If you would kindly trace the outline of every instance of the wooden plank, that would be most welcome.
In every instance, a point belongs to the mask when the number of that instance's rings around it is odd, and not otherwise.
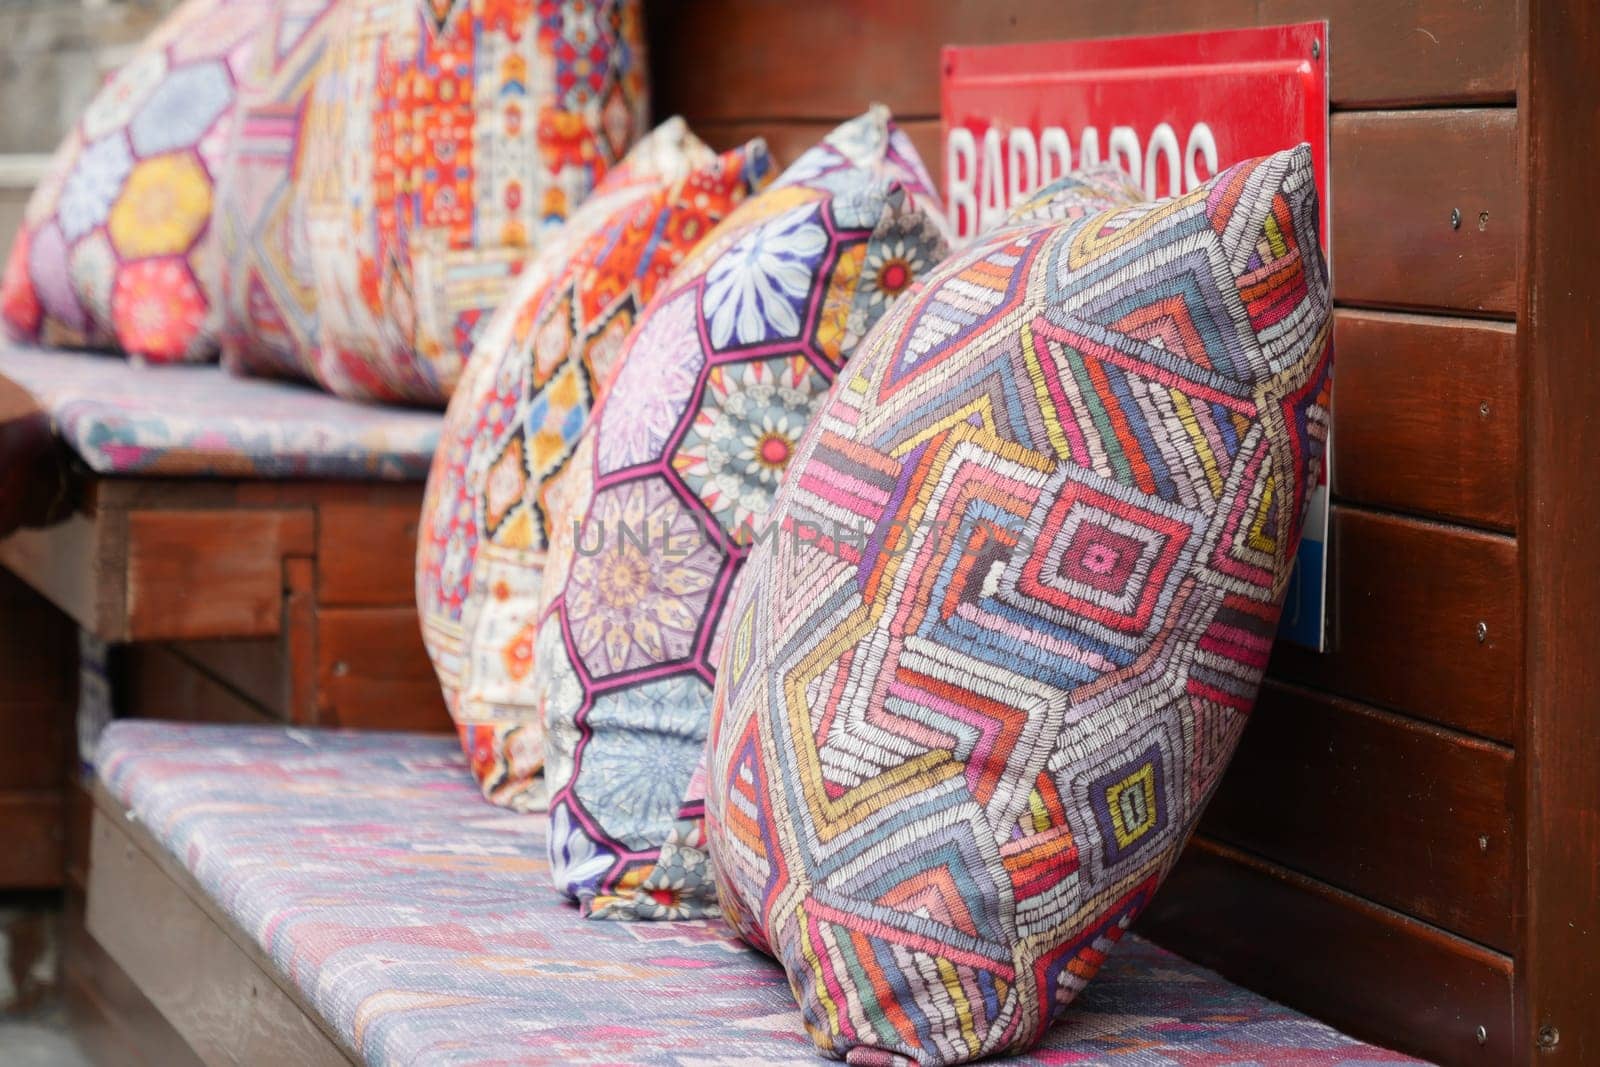
[[[126,648],[124,698],[128,716],[194,722],[216,722],[268,725],[282,721],[270,709],[253,702],[244,694],[229,687],[168,647],[158,643],[141,643]]]
[[[279,633],[283,591],[282,560],[288,554],[309,554],[314,548],[314,521],[310,511],[134,511],[127,518],[128,590],[128,633],[133,640],[270,636]]]
[[[0,543],[0,563],[89,631],[108,641],[126,640],[126,514],[118,510],[100,509],[93,512],[78,512],[62,522],[44,529],[21,529]]]
[[[1508,324],[1369,311],[1340,310],[1335,318],[1336,392],[1333,408],[1333,490],[1337,497],[1390,509],[1417,512],[1510,531],[1516,524],[1520,437],[1515,327]]]
[[[1502,1064],[1512,1062],[1512,959],[1201,837],[1195,838],[1141,922],[1140,930],[1157,942],[1224,975],[1231,980],[1314,1015],[1364,1040],[1447,1064]]]
[[[1517,541],[1507,537],[1338,506],[1331,511],[1330,577],[1331,649],[1320,656],[1281,642],[1275,650],[1271,671],[1277,676],[1508,744],[1514,740],[1522,634]]]
[[[1527,924],[1519,964],[1525,979],[1519,1014],[1522,1053],[1544,1065],[1600,1063],[1600,803],[1600,660],[1595,622],[1600,615],[1600,487],[1592,473],[1600,451],[1600,378],[1594,362],[1600,330],[1600,251],[1595,240],[1595,159],[1600,156],[1600,4],[1529,0],[1525,100],[1527,213],[1530,228],[1521,294],[1525,448],[1523,514],[1526,578],[1522,591],[1528,622],[1523,728],[1519,741],[1524,777],[1520,809],[1526,830],[1524,886],[1519,902]]]
[[[1342,303],[1378,307],[1455,309],[1509,316],[1517,310],[1517,266],[1522,234],[1522,196],[1518,158],[1517,113],[1512,108],[1347,113],[1333,116],[1331,140],[1331,172],[1333,275],[1335,298]],[[1459,227],[1452,224],[1453,212],[1459,212]]]
[[[1340,304],[1385,308],[1442,310],[1508,316],[1514,313],[1516,268],[1521,231],[1520,186],[1516,162],[1516,114],[1514,108],[1423,110],[1335,114],[1331,124],[1331,192],[1334,295]],[[780,164],[790,162],[825,135],[835,123],[824,120],[702,122],[696,130],[713,148],[727,148],[763,136]],[[904,121],[903,126],[942,189],[942,158],[938,121]],[[1460,229],[1451,228],[1452,209],[1463,215]]]
[[[284,574],[286,587],[284,629],[282,641],[287,683],[288,718],[296,724],[315,724],[321,720],[318,700],[317,627],[314,562],[308,558],[296,557],[285,560]]]
[[[843,0],[698,0],[694,4],[657,0],[648,7],[656,113],[681,113],[695,123],[713,119],[776,118],[834,119],[862,110],[869,101],[880,100],[907,116],[938,116],[939,49],[946,44],[985,44],[1209,29],[1330,18],[1332,99],[1336,108],[1481,102],[1509,103],[1514,99],[1517,55],[1516,4],[1499,0],[1401,0],[1376,5],[1368,0],[1165,0],[1115,4],[1063,3],[1058,0]]]
[[[352,1062],[255,957],[235,939],[243,938],[197,903],[191,878],[178,879],[124,829],[126,820],[100,810],[95,817],[87,929],[146,997],[158,1008],[204,1063],[258,1065],[288,1063],[342,1067]]]
[[[1509,749],[1300,688],[1267,683],[1233,761],[1207,811],[1201,832],[1363,897],[1508,953],[1514,946],[1511,891],[1513,885],[1512,754]]]
[[[318,509],[317,570],[319,603],[333,606],[378,606],[414,604],[414,580],[417,533],[421,503],[420,488],[416,499],[385,505],[361,503],[325,503]]]
[[[431,662],[423,646],[416,611],[412,608],[342,608],[318,610],[317,641],[320,722],[351,728],[445,732],[453,730]]]
[[[273,638],[176,642],[169,646],[176,655],[257,706],[274,718],[287,720],[289,716],[289,669],[283,640],[281,636]]]
[[[59,888],[63,882],[64,868],[63,825],[64,809],[61,789],[57,787],[48,789],[0,792],[0,841],[5,843],[0,852],[0,885],[7,889]]]

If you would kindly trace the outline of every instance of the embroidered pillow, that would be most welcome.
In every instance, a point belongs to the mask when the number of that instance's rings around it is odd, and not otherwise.
[[[1029,1047],[1089,979],[1167,873],[1227,762],[1261,682],[1307,498],[1326,444],[1331,324],[1310,151],[1305,147],[1232,167],[1187,195],[1068,222],[1015,227],[944,264],[870,334],[801,447],[770,522],[779,532],[760,547],[728,611],[729,640],[718,679],[706,802],[710,844],[725,915],[747,939],[781,959],[818,1048],[857,1063],[951,1063]]]
[[[649,306],[629,340],[617,376],[580,443],[577,459],[547,493],[582,519],[581,527],[554,537],[544,582],[549,599],[535,646],[537,696],[547,715],[546,770],[552,821],[551,849],[557,885],[596,918],[647,918],[704,915],[714,910],[714,893],[703,861],[699,790],[691,782],[708,724],[716,636],[728,588],[755,537],[799,434],[858,340],[898,294],[944,255],[938,199],[909,141],[881,108],[843,126],[793,164],[767,192],[743,205],[701,247]],[[691,846],[675,864],[656,863],[668,839]]]
[[[643,131],[648,110],[640,0],[472,0],[348,0],[342,6],[306,119],[307,162],[295,186],[304,198],[319,317],[317,380],[340,396],[443,406],[479,333],[530,255]]]
[[[492,800],[525,792],[543,761],[544,721],[530,701],[534,625],[538,621],[545,550],[558,515],[544,509],[543,483],[566,466],[597,392],[608,379],[634,318],[694,246],[743,199],[770,179],[770,160],[760,140],[718,157],[690,134],[681,119],[673,119],[637,145],[524,271],[486,330],[451,402],[427,490],[419,540],[417,591],[424,636],[477,781]]]
[[[233,138],[218,181],[216,214],[220,321],[218,329],[223,363],[234,373],[279,377],[312,378],[311,356],[316,342],[316,306],[305,236],[303,204],[293,193],[294,176],[301,164],[304,140],[301,134],[308,98],[327,43],[336,0],[278,0],[258,37],[245,68]]]
[[[116,348],[150,362],[207,361],[217,354],[211,316],[217,289],[212,233],[213,182],[229,138],[237,103],[237,88],[253,38],[269,12],[267,6],[251,0],[186,0],[100,90],[55,155],[49,173],[32,195],[0,286],[0,313],[14,339],[69,347]]]

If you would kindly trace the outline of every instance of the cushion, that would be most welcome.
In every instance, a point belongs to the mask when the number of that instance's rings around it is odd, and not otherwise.
[[[302,201],[293,195],[293,178],[303,159],[301,131],[309,95],[326,46],[336,0],[276,0],[245,65],[234,136],[218,179],[214,225],[217,232],[220,338],[223,364],[236,373],[311,378],[316,320]]]
[[[1090,978],[1165,876],[1216,784],[1252,706],[1271,645],[1303,514],[1326,445],[1331,307],[1310,152],[1305,147],[1231,167],[1185,196],[1070,221],[1012,227],[942,266],[870,334],[803,445],[770,522],[781,532],[762,545],[731,605],[708,766],[708,832],[725,912],[740,931],[783,961],[819,1049],[868,1063],[890,1054],[932,1065],[1030,1047]],[[831,540],[788,533],[837,523]]]
[[[530,255],[645,130],[648,113],[640,0],[445,2],[438,0],[347,0],[340,7],[306,122],[307,157],[295,187],[304,198],[319,317],[319,343],[314,358],[318,382],[340,396],[444,406],[479,333]]]
[[[720,922],[587,924],[549,888],[545,823],[485,807],[453,739],[415,735],[128,722],[109,727],[97,763],[109,791],[211,900],[235,934],[258,948],[355,1060],[376,1065],[556,1063],[575,1065],[803,1064],[815,1062],[781,968],[746,947]],[[1140,1063],[1314,1063],[1330,1067],[1416,1062],[1350,1039],[1132,936],[1030,1064],[1099,1063],[1137,1049]]]
[[[643,314],[574,461],[546,492],[553,505],[574,517],[556,528],[544,585],[549,601],[535,645],[535,689],[548,725],[546,779],[551,795],[558,884],[597,918],[697,916],[715,907],[703,855],[687,852],[669,869],[656,863],[669,838],[692,848],[701,838],[700,799],[691,782],[708,724],[718,625],[727,591],[755,537],[793,446],[841,365],[876,318],[945,252],[938,200],[909,140],[880,108],[844,125],[794,163],[767,192],[741,206],[696,252]]]
[[[543,718],[532,703],[533,633],[539,616],[544,558],[553,520],[540,499],[545,481],[566,466],[597,392],[609,378],[634,318],[670,273],[731,209],[771,177],[769,156],[760,140],[718,157],[695,138],[676,118],[639,143],[520,276],[476,349],[447,412],[443,444],[430,475],[420,532],[416,591],[424,638],[479,782],[490,797],[522,789],[543,762]]]
[[[217,289],[211,222],[214,182],[229,137],[237,103],[237,84],[255,33],[269,9],[255,0],[185,0],[100,90],[55,155],[47,175],[31,196],[0,287],[0,313],[12,338],[62,346],[114,347],[152,362],[207,361],[216,357],[211,317]]]
[[[148,368],[105,355],[0,345],[0,373],[31,393],[59,436],[95,473],[246,478],[309,478],[422,481],[439,440],[441,417],[433,412],[378,407],[343,401],[299,384],[236,378],[215,365]]]

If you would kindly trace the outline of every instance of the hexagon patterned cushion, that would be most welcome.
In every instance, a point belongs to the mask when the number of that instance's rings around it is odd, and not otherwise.
[[[543,762],[544,721],[532,702],[533,632],[539,616],[544,555],[556,517],[544,510],[542,485],[566,465],[597,393],[608,380],[634,318],[688,253],[746,196],[770,180],[771,164],[763,141],[717,156],[674,118],[638,144],[525,270],[484,333],[447,412],[444,440],[429,479],[419,539],[417,590],[424,637],[476,777],[491,800],[525,791]]]
[[[723,224],[651,303],[631,337],[616,378],[580,443],[575,461],[546,493],[552,504],[583,518],[577,531],[557,529],[544,582],[551,599],[536,643],[536,681],[547,717],[546,772],[552,816],[552,855],[557,885],[597,918],[645,918],[705,914],[715,906],[702,855],[686,851],[683,863],[662,867],[656,862],[669,838],[693,847],[702,839],[699,792],[690,780],[704,748],[721,609],[804,426],[865,331],[945,250],[938,199],[909,141],[880,108],[841,127],[794,163],[768,191],[746,203]]]
[[[346,0],[341,4],[306,122],[307,158],[295,185],[305,207],[319,317],[319,343],[314,357],[319,383],[340,396],[444,406],[477,337],[526,261],[646,129],[648,106],[640,0]]]
[[[336,0],[276,0],[246,64],[234,136],[218,180],[214,224],[217,230],[220,336],[223,364],[236,373],[311,379],[316,322],[313,274],[307,251],[303,203],[293,195],[293,180],[303,158],[302,128],[309,96],[327,44]]]
[[[74,347],[114,347],[152,362],[203,361],[216,357],[210,315],[217,291],[211,233],[213,182],[230,136],[240,75],[255,34],[269,10],[254,0],[185,0],[98,93],[54,157],[49,172],[31,197],[0,286],[0,314],[14,339]]]
[[[759,548],[731,604],[711,742],[706,804],[710,845],[726,917],[784,964],[813,1038],[822,1051],[858,1063],[951,1063],[1030,1046],[1092,976],[1168,871],[1230,757],[1265,668],[1301,522],[1325,447],[1331,347],[1330,300],[1309,148],[1237,164],[1185,196],[1069,221],[1014,227],[944,264],[870,334],[801,447],[770,521],[780,532]],[[798,532],[836,522],[849,532],[825,542]]]

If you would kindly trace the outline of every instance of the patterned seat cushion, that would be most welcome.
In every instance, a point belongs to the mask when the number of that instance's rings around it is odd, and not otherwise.
[[[338,396],[444,406],[479,333],[527,260],[646,129],[648,110],[641,0],[344,0],[336,10],[327,55],[318,73],[305,126],[306,158],[294,185],[304,202],[318,311],[317,380]]]
[[[692,774],[704,750],[719,621],[724,603],[801,431],[860,338],[896,297],[945,254],[937,196],[909,141],[881,107],[844,125],[794,163],[767,191],[745,203],[697,251],[644,312],[573,462],[548,490],[553,505],[582,522],[556,529],[544,582],[550,601],[536,639],[534,683],[547,718],[546,763],[560,886],[599,918],[690,917],[715,906],[700,844],[700,796]],[[669,839],[680,862],[656,863]]]
[[[567,465],[596,395],[609,379],[635,317],[667,277],[730,210],[770,179],[770,159],[761,140],[718,157],[674,118],[639,143],[524,271],[483,335],[447,412],[444,441],[429,479],[418,548],[417,595],[425,642],[478,779],[491,799],[523,790],[543,763],[544,722],[533,701],[533,633],[540,613],[545,552],[556,517],[543,507],[543,484]]]
[[[49,172],[31,197],[0,287],[0,308],[9,334],[17,340],[78,347],[115,347],[151,362],[210,361],[217,353],[211,319],[218,286],[212,226],[213,187],[235,117],[241,71],[270,6],[255,0],[185,0],[100,90],[55,155]]]
[[[96,473],[261,478],[333,478],[422,481],[439,439],[441,417],[436,413],[344,402],[302,385],[236,378],[215,365],[147,368],[104,355],[9,346],[0,348],[0,373],[32,394],[50,418],[56,432]]]
[[[1079,219],[1009,227],[941,267],[870,334],[805,441],[770,521],[781,533],[763,543],[727,611],[730,634],[718,680],[706,799],[711,846],[725,914],[748,938],[783,960],[819,1048],[857,1062],[952,1063],[1031,1046],[1092,976],[1170,868],[1230,757],[1265,668],[1308,494],[1323,454],[1331,349],[1330,305],[1309,148],[1236,165],[1185,196]],[[788,531],[842,524],[830,541]]]
[[[538,1064],[704,1067],[711,1064],[815,1064],[782,969],[742,944],[721,921],[588,924],[549,887],[544,821],[484,805],[453,739],[422,736],[120,722],[106,733],[96,765],[110,790],[315,1009],[359,1063],[472,1066]],[[1028,1063],[1259,1063],[1359,1067],[1415,1061],[1352,1040],[1131,936]]]

